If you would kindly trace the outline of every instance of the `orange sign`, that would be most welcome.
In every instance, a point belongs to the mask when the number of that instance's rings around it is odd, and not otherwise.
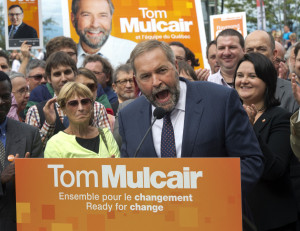
[[[203,69],[205,61],[202,54],[205,54],[206,44],[206,39],[202,14],[201,2],[197,0],[173,0],[171,5],[169,1],[161,0],[142,0],[138,1],[120,0],[112,0],[115,10],[113,14],[111,35],[116,37],[130,40],[138,43],[139,42],[145,40],[155,39],[166,42],[179,41],[192,50],[198,59]],[[79,39],[77,34],[70,20],[64,20],[69,22],[69,24],[64,26],[70,27],[70,35],[66,34],[66,36],[71,36],[77,43]],[[69,15],[71,12],[71,8],[72,0],[68,0]]]
[[[28,1],[20,0],[4,0],[5,6],[4,5],[5,12],[5,23],[6,45],[6,49],[18,49],[24,41],[36,48],[43,48],[43,37],[41,11],[41,5],[40,0],[26,0]],[[17,27],[16,31],[13,31],[13,26]]]
[[[221,31],[227,29],[234,29],[241,33],[245,38],[247,34],[246,16],[245,12],[240,12],[242,13],[236,13],[217,15],[211,15],[210,17],[211,31],[211,36],[212,40],[216,38]]]
[[[23,231],[78,231],[119,230],[175,230],[236,231],[242,230],[241,199],[240,160],[236,158],[217,158],[147,159],[75,159],[16,159],[16,190],[17,212],[17,229]]]

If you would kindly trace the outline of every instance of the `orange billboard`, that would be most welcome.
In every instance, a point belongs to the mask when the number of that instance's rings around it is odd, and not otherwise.
[[[202,55],[205,54],[206,44],[206,38],[202,13],[201,2],[197,0],[175,0],[171,1],[161,0],[141,0],[137,1],[125,0],[112,0],[114,7],[114,12],[112,16],[112,20],[111,35],[120,38],[130,40],[137,43],[144,40],[155,39],[166,42],[179,41],[195,53],[196,58],[198,58],[202,69],[207,61]],[[64,34],[71,37],[77,42],[80,40],[70,20],[72,0],[68,0],[68,6],[66,3],[62,3],[62,8],[69,11],[68,14],[63,14],[64,20]],[[111,51],[117,53],[119,51]]]
[[[216,15],[211,15],[210,18],[211,32],[211,36],[212,40],[216,38],[221,31],[227,29],[234,29],[241,33],[245,39],[247,33],[246,16],[245,12],[241,12],[239,13],[235,13]]]
[[[5,26],[6,50],[19,49],[22,43],[25,41],[33,47],[36,48],[43,48],[43,31],[42,27],[41,6],[41,0],[32,0],[28,1],[20,0],[4,0],[5,20]]]
[[[175,230],[236,231],[242,230],[240,162],[239,158],[221,158],[143,159],[75,159],[16,159],[16,189],[17,227],[18,231],[66,231],[131,230]]]

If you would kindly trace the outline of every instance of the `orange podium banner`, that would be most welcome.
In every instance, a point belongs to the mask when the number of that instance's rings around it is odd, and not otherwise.
[[[227,231],[242,231],[240,162],[239,158],[193,158],[171,159],[77,159],[16,159],[16,187],[17,231],[77,231],[136,230],[185,230],[194,231],[198,230],[213,231],[218,230]]]

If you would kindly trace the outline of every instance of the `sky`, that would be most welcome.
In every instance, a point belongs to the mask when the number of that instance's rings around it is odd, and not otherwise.
[[[50,32],[46,32],[45,30],[45,36],[49,37],[50,39],[57,36],[62,35],[63,35],[62,22],[62,18],[61,1],[66,1],[64,0],[42,0],[41,5],[42,3],[42,16],[43,20],[45,20],[51,17],[52,19],[58,23],[57,25],[53,25],[52,28],[53,30]]]

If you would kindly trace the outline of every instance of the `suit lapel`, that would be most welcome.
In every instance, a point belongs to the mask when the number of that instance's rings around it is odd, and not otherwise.
[[[14,155],[18,153],[21,157],[23,154],[24,153],[20,153],[20,150],[25,150],[26,144],[26,138],[19,132],[17,127],[11,119],[8,119],[7,126],[6,148],[6,155],[12,154]]]
[[[139,112],[139,116],[137,122],[137,124],[139,128],[139,133],[140,139],[141,141],[149,128],[151,124],[151,118],[152,114],[151,105],[145,98],[145,102],[141,108]],[[156,151],[155,151],[153,139],[152,132],[150,131],[145,140],[144,143],[141,148],[141,152],[147,152],[147,154],[148,156],[157,157]]]
[[[270,118],[269,113],[268,111],[264,113],[258,118],[258,119],[255,123],[253,127],[257,134],[261,132],[267,124],[271,121],[271,116]]]
[[[280,78],[277,79],[277,84],[275,93],[275,97],[278,98],[279,101],[282,101],[283,97],[285,93],[284,88],[284,84]]]
[[[182,157],[190,157],[194,147],[199,129],[202,115],[203,113],[204,108],[204,104],[203,102],[204,98],[201,93],[202,92],[197,92],[197,87],[186,81],[187,87],[186,103],[185,116],[184,127],[182,145]]]

